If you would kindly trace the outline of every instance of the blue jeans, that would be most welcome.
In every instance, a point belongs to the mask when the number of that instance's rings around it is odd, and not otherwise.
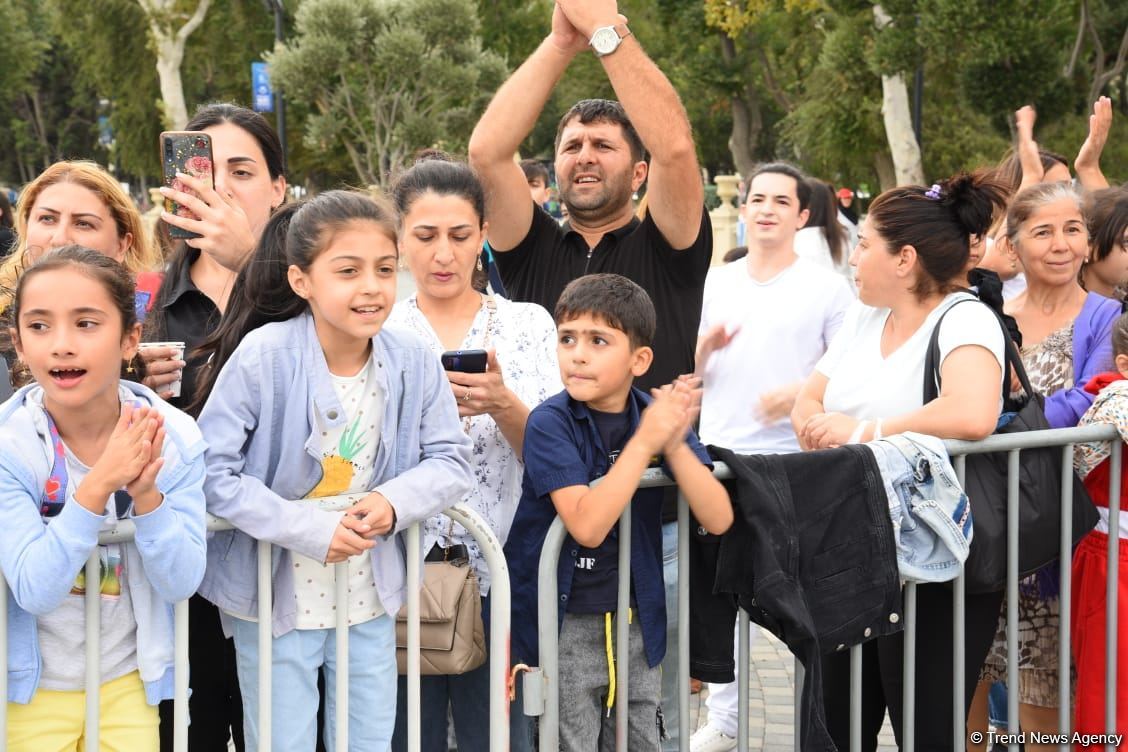
[[[458,749],[462,752],[488,751],[490,734],[489,715],[490,688],[489,683],[489,660],[487,654],[487,661],[478,668],[460,675],[420,676],[420,731],[422,752],[448,752],[447,709],[449,707],[453,718]],[[518,694],[509,711],[510,752],[533,752],[532,720],[523,714],[522,681],[519,675],[517,682]],[[396,723],[392,743],[392,752],[407,752],[407,710],[406,677],[400,675],[398,683]],[[483,615],[489,613],[490,603],[488,595],[482,598]],[[486,637],[488,646],[489,634],[489,623],[486,619]]]
[[[319,670],[323,665],[326,685],[324,742],[328,752],[345,752],[336,748],[335,730],[337,661],[334,629],[294,630],[273,640],[271,737],[273,752],[308,752],[316,746],[316,718],[319,699],[317,681]],[[349,628],[349,682],[349,751],[382,752],[389,750],[395,721],[395,682],[397,674],[395,651],[394,618],[386,615]],[[238,672],[243,702],[245,739],[248,749],[257,749],[259,744],[258,623],[232,618]]]
[[[667,652],[661,664],[661,700],[660,707],[667,737],[662,743],[662,747],[665,752],[677,752],[679,736],[677,654],[677,600],[678,578],[677,553],[677,522],[663,523],[662,532],[663,558],[663,571],[667,611],[666,623],[667,643]]]

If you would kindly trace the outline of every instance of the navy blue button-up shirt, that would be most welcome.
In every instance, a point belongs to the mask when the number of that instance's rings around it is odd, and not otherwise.
[[[586,485],[608,473],[610,462],[586,403],[575,401],[564,391],[549,398],[531,412],[525,430],[523,455],[525,464],[522,496],[504,549],[510,571],[512,588],[512,655],[514,662],[539,662],[537,628],[538,565],[546,533],[557,515],[549,493],[573,485]],[[637,490],[632,499],[631,552],[631,575],[648,664],[652,667],[659,665],[666,651],[666,611],[662,563],[661,517],[662,487]],[[565,538],[557,568],[558,614],[561,623],[566,612],[579,545],[570,535]],[[628,399],[629,427],[632,435],[650,398],[638,389],[632,389]],[[711,467],[713,463],[692,430],[686,441],[701,461]]]

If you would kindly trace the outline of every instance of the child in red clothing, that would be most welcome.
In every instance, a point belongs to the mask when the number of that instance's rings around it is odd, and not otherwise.
[[[1118,427],[1122,441],[1079,444],[1075,448],[1074,464],[1100,514],[1097,526],[1080,543],[1074,555],[1072,566],[1073,589],[1071,619],[1073,660],[1076,668],[1075,731],[1085,734],[1105,733],[1106,629],[1106,588],[1109,566],[1109,500],[1112,451],[1121,451],[1123,460],[1128,458],[1128,400],[1128,313],[1118,319],[1113,328],[1113,347],[1116,371],[1099,374],[1086,384],[1085,390],[1097,397],[1078,425],[1112,423]],[[1128,729],[1128,659],[1128,549],[1128,514],[1120,512],[1118,535],[1121,541],[1116,572],[1118,583],[1118,621],[1116,731]],[[1128,504],[1128,465],[1121,479],[1121,504]]]

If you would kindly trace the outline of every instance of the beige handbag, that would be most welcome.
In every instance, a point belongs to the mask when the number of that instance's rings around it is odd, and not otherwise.
[[[449,559],[450,549],[436,549],[443,552],[443,560],[424,562],[423,584],[420,594],[420,666],[422,675],[455,675],[465,673],[482,665],[487,658],[478,579],[465,556]],[[405,603],[396,618],[396,653],[398,670],[401,675],[407,674],[407,607]]]

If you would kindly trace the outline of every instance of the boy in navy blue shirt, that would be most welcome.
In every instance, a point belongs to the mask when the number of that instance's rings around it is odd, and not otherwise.
[[[557,569],[560,627],[560,741],[563,749],[592,752],[614,735],[611,647],[618,583],[618,519],[628,503],[632,505],[631,546],[629,733],[628,748],[634,751],[659,750],[660,663],[665,652],[665,605],[661,553],[661,488],[638,489],[644,471],[656,462],[675,479],[700,525],[713,534],[724,533],[733,521],[732,505],[725,489],[711,474],[708,456],[690,427],[700,408],[700,381],[685,376],[647,396],[631,384],[650,367],[656,316],[647,292],[623,276],[597,273],[576,279],[561,294],[554,313],[558,331],[558,357],[565,391],[552,397],[531,412],[525,429],[523,493],[505,548],[513,586],[513,660],[537,663],[537,572],[542,544],[553,519],[559,514],[568,531]]]

